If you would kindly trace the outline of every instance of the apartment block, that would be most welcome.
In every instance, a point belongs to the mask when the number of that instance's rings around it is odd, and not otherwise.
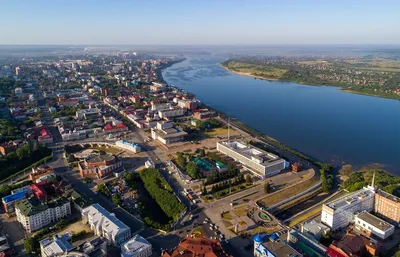
[[[87,223],[94,232],[95,235],[103,237],[110,243],[116,246],[120,246],[131,238],[131,231],[129,227],[116,218],[114,214],[110,213],[106,210],[100,205],[96,203],[82,210],[83,222]]]
[[[41,203],[40,201],[35,198],[27,199],[22,200],[15,204],[16,216],[18,221],[27,232],[27,234],[38,230],[50,224],[68,216],[71,215],[71,209],[70,202],[64,197],[62,197],[57,199],[46,204]]]

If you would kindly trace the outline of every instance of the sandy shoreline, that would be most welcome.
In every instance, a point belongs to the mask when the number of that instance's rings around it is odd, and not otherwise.
[[[256,76],[249,73],[239,72],[231,70],[228,68],[220,64],[218,64],[226,70],[232,73],[239,75],[241,75],[253,78],[258,79],[269,81],[277,81],[280,79],[267,78],[259,76]]]

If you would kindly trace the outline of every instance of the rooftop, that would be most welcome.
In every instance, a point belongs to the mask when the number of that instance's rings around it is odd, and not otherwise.
[[[97,227],[101,227],[101,229],[107,233],[112,235],[114,237],[120,232],[122,231],[129,230],[129,227],[116,218],[114,214],[110,213],[106,210],[100,205],[96,203],[82,210],[82,215],[87,216],[88,218],[91,222],[93,224]]]
[[[121,256],[135,256],[134,254],[141,251],[145,248],[149,246],[151,247],[151,244],[145,239],[139,235],[137,235],[122,245],[121,250]]]
[[[255,250],[261,253],[266,253],[266,256],[272,256],[270,255],[277,257],[286,257],[291,256],[293,257],[298,256],[302,256],[296,250],[289,246],[287,242],[284,239],[284,235],[286,235],[286,233],[280,237],[278,236],[274,233],[275,234],[267,235],[257,235],[253,238],[255,242],[259,243],[262,242]]]
[[[397,203],[400,203],[400,198],[386,192],[382,190],[378,189],[376,192],[377,194],[381,196],[389,199]]]
[[[154,130],[157,134],[157,136],[162,138],[165,139],[178,137],[185,136],[188,134],[186,132],[177,130],[178,129],[171,128],[170,129],[162,130],[162,131],[155,129]]]
[[[60,237],[60,236],[56,235],[51,239],[52,238],[47,238],[40,241],[40,244],[47,256],[54,256],[58,254],[64,253],[72,249],[73,248],[71,244],[69,242],[70,237],[71,239],[71,234],[67,231],[65,234]]]
[[[15,204],[15,208],[20,210],[21,213],[25,216],[31,216],[42,212],[48,209],[49,208],[55,208],[56,206],[60,206],[68,202],[69,202],[65,197],[61,197],[47,204],[42,204],[38,199],[34,198],[29,199],[25,199]]]
[[[104,154],[100,155],[96,155],[90,156],[87,158],[86,157],[86,162],[89,163],[105,162],[114,160],[116,158],[113,155],[109,154]]]
[[[262,165],[270,165],[270,163],[280,160],[282,159],[278,156],[260,149],[235,140],[228,140],[226,141],[222,141],[217,143],[226,147],[247,158]]]
[[[356,217],[375,227],[383,231],[386,231],[394,227],[394,226],[383,220],[367,212],[363,212],[359,214]]]
[[[27,189],[23,190],[25,191],[14,193],[16,194],[13,194],[3,197],[2,200],[4,203],[8,203],[12,202],[26,198],[26,194],[27,194],[29,190]]]
[[[374,195],[375,193],[371,188],[365,187],[349,195],[347,195],[334,201],[327,204],[325,205],[334,210],[338,210],[347,206],[355,204],[367,197],[375,196]]]

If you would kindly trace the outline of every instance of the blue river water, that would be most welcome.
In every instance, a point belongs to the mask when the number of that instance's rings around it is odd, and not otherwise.
[[[370,164],[383,164],[385,169],[400,176],[400,101],[343,92],[338,88],[322,86],[309,86],[286,82],[266,81],[230,73],[218,64],[225,58],[213,56],[189,56],[187,60],[172,66],[163,72],[164,79],[170,84],[195,94],[199,100],[235,118],[265,134],[304,153],[333,164],[352,164],[355,168]]]

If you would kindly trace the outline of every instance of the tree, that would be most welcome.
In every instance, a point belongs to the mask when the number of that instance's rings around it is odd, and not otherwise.
[[[202,187],[202,194],[205,195],[208,193],[207,190],[206,186],[203,180]]]
[[[110,196],[109,190],[108,189],[106,185],[104,184],[99,184],[101,185],[97,185],[97,189],[106,196]]]
[[[176,161],[178,165],[182,168],[184,168],[186,165],[186,159],[183,155],[183,154],[179,152],[178,154],[177,152],[177,156]]]
[[[203,149],[201,149],[199,153],[199,157],[205,157],[206,155],[205,150]]]
[[[117,206],[121,205],[121,200],[118,194],[114,194],[113,193],[112,198],[113,203],[117,205]]]
[[[9,195],[11,193],[11,189],[10,186],[6,185],[8,184],[2,184],[4,185],[0,186],[0,196],[4,197],[5,196]]]
[[[247,174],[245,179],[247,184],[251,184],[252,182],[251,176],[248,174]]]
[[[39,146],[40,147],[38,142],[36,140],[33,145],[32,151],[35,152],[39,150]]]
[[[20,160],[26,159],[30,157],[31,156],[31,152],[30,148],[28,144],[23,144],[25,145],[18,149],[17,150],[16,152]]]
[[[25,250],[29,253],[36,253],[36,252],[39,248],[39,242],[35,236],[31,236],[33,237],[27,237],[24,241],[24,246]]]
[[[197,179],[201,178],[202,177],[201,175],[198,167],[197,164],[191,161],[192,162],[189,162],[186,166],[186,171],[192,178]]]
[[[270,193],[270,186],[268,182],[269,181],[265,181],[264,186],[264,193],[266,194]]]

